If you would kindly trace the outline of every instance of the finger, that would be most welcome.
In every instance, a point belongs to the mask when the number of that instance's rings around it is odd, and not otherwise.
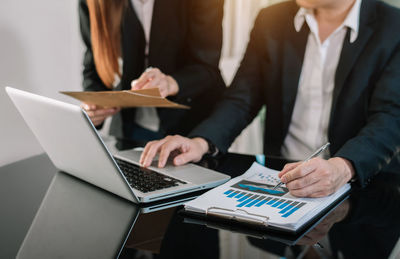
[[[161,97],[165,98],[166,97],[170,95],[170,90],[168,86],[168,82],[166,80],[162,80],[159,85],[160,86],[158,86]]]
[[[93,123],[94,124],[100,124],[108,117],[100,116],[98,117],[91,118],[91,120]]]
[[[278,175],[278,176],[280,179],[283,175],[292,170],[301,164],[301,162],[297,162],[295,163],[290,163],[286,164],[282,170]]]
[[[150,149],[150,147],[154,142],[155,141],[150,141],[145,145],[144,149],[141,154],[139,162],[142,166],[143,164],[143,162],[147,154],[149,149]]]
[[[131,90],[135,90],[135,87],[138,80],[132,80],[131,83]]]
[[[156,141],[150,145],[148,150],[144,158],[143,162],[143,166],[146,167],[150,166],[154,158],[158,152],[160,147],[167,141],[166,138],[165,139],[158,141]]]
[[[148,81],[141,89],[157,88],[159,88],[159,87],[161,83],[161,79],[159,78],[155,78],[155,79]]]
[[[312,172],[315,170],[316,170],[317,165],[315,164],[310,161],[308,162],[304,162],[299,165],[293,169],[286,173],[281,177],[281,181],[286,184],[296,179],[303,177]]]
[[[96,110],[98,107],[95,105],[94,104],[82,103],[81,106],[84,110],[88,111],[92,110]]]
[[[321,190],[321,186],[318,182],[304,188],[292,190],[289,189],[291,195],[295,196],[296,197],[323,197],[322,194],[323,194],[323,190]]]
[[[286,187],[290,190],[292,190],[304,188],[317,182],[321,179],[320,178],[316,171],[312,172],[307,175],[286,183]]]
[[[158,167],[162,168],[163,167],[164,167],[172,151],[179,149],[183,149],[181,148],[184,144],[185,146],[185,143],[183,143],[183,138],[181,139],[176,138],[167,142],[161,147],[160,152]]]
[[[87,111],[87,113],[91,118],[94,117],[104,116],[107,117],[105,116],[113,115],[115,113],[115,109],[111,108],[112,109],[100,109]]]
[[[151,70],[143,72],[142,74],[137,81],[135,85],[135,90],[142,89],[145,84],[149,81],[154,79],[160,72],[158,69],[151,69]]]
[[[152,146],[156,144],[161,141],[165,141],[169,136],[168,136],[163,139],[159,140],[149,141],[146,145],[143,151],[142,152],[139,162],[142,166],[143,165],[146,157],[147,157],[148,153]]]
[[[186,164],[190,162],[196,162],[200,161],[201,157],[199,154],[199,152],[193,148],[191,148],[186,152],[181,154],[175,157],[173,161],[174,165],[178,166]]]
[[[145,84],[151,80],[151,78],[145,74],[142,74],[140,78],[135,81],[137,82],[133,85],[130,86],[132,86],[132,90],[138,90],[142,89]]]
[[[96,120],[91,120],[94,126],[96,126],[96,127],[100,125],[104,122],[105,119],[94,119]]]

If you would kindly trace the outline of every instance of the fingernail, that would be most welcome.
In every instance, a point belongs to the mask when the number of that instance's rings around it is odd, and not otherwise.
[[[282,177],[281,180],[281,182],[286,183],[287,180],[286,177]]]
[[[175,159],[175,163],[178,165],[180,165],[182,161],[181,159]]]

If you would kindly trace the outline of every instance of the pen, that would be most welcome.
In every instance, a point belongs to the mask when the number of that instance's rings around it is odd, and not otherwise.
[[[324,248],[321,243],[318,242],[314,244],[313,247],[316,247],[322,249]]]
[[[329,142],[325,144],[317,150],[312,154],[305,160],[302,162],[304,163],[319,155],[321,153],[331,144]],[[272,189],[274,190],[279,187],[284,183],[280,182]]]

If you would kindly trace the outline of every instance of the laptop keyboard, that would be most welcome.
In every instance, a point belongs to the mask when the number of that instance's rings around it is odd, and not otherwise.
[[[125,176],[131,187],[145,193],[167,188],[185,184],[187,183],[176,179],[157,172],[153,171],[149,169],[140,167],[134,164],[121,160],[117,158],[114,158]]]

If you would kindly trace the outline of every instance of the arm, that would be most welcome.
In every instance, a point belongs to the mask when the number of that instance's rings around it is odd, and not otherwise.
[[[262,63],[268,61],[264,54],[263,44],[262,37],[265,33],[265,27],[261,23],[261,14],[256,19],[244,57],[236,74],[231,86],[225,92],[223,98],[209,118],[200,124],[190,133],[189,137],[199,136],[207,139],[214,143],[221,152],[226,152],[234,140],[240,133],[254,118],[263,104],[263,94]]]
[[[181,69],[171,74],[171,76],[177,83],[179,87],[179,91],[177,95],[172,98],[176,101],[179,102],[188,98],[194,98],[198,95],[205,92],[206,88],[210,90],[214,87],[225,87],[219,69],[219,63],[222,46],[222,36],[223,0],[192,0],[187,3],[186,7],[189,11],[187,15],[188,23],[188,28],[186,44],[184,51],[184,56],[186,57],[185,64]]]
[[[351,179],[356,177],[360,185],[364,187],[369,183],[374,176],[387,166],[395,159],[399,159],[400,145],[400,93],[398,85],[400,81],[400,44],[392,54],[391,58],[383,70],[373,89],[367,109],[368,115],[367,123],[354,138],[349,139],[330,160],[324,160],[319,158],[313,159],[305,163],[287,164],[279,175],[294,196],[298,196],[319,197],[328,195],[334,192],[346,183]]]
[[[187,31],[185,35],[185,43],[184,47],[181,51],[184,58],[184,64],[176,71],[171,74],[165,74],[158,68],[147,69],[137,80],[132,81],[131,85],[133,90],[158,87],[162,97],[168,97],[177,102],[185,103],[189,99],[193,99],[208,90],[215,92],[215,87],[219,87],[221,91],[225,86],[219,70],[219,63],[222,45],[222,32],[223,0],[190,0],[185,1],[184,7],[187,11],[186,15],[187,27]]]
[[[370,182],[372,177],[387,166],[394,159],[399,159],[400,147],[400,90],[399,86],[400,78],[400,43],[393,53],[392,57],[386,66],[376,84],[369,103],[367,124],[361,130],[356,137],[349,140],[345,144],[334,156],[345,158],[351,162],[357,175],[360,185],[364,186]]]
[[[263,103],[262,98],[261,52],[262,50],[260,40],[263,28],[260,23],[260,15],[256,22],[251,35],[247,50],[232,86],[225,91],[225,95],[222,101],[217,107],[211,117],[202,123],[190,133],[189,138],[185,138],[180,136],[169,136],[159,141],[152,141],[147,144],[142,154],[140,162],[143,166],[149,166],[157,153],[161,153],[158,166],[163,167],[169,155],[172,151],[177,150],[180,154],[174,158],[174,165],[181,165],[193,161],[199,161],[204,154],[208,151],[208,143],[204,140],[207,139],[214,143],[220,151],[225,153],[235,138],[252,120],[256,115]]]

